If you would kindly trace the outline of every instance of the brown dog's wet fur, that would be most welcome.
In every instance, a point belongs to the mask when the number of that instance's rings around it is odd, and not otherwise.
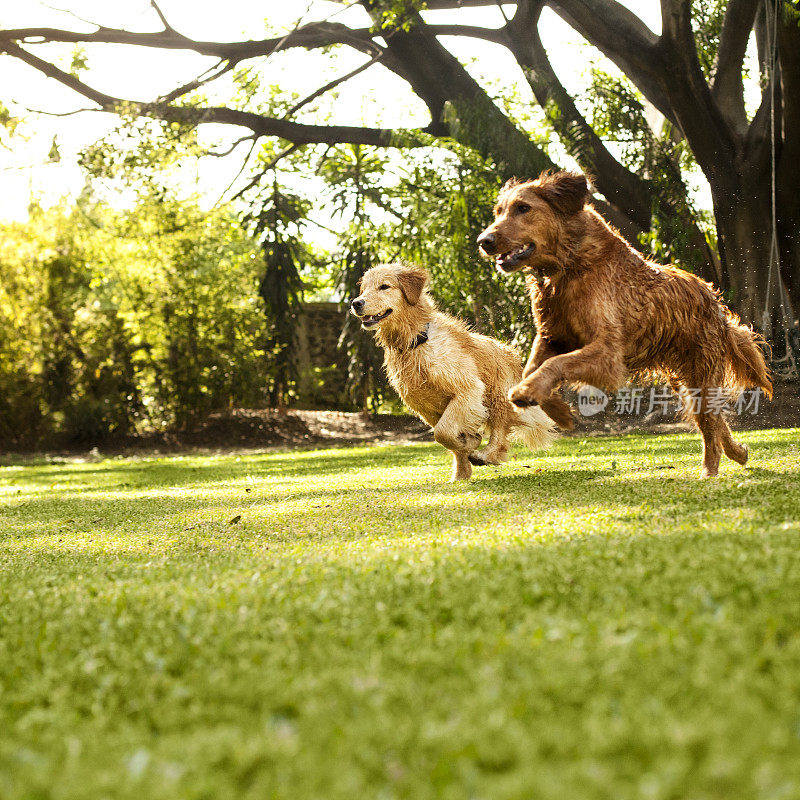
[[[559,171],[528,181],[511,180],[501,189],[495,209],[495,222],[477,239],[484,255],[494,257],[499,272],[525,271],[537,333],[522,380],[508,395],[518,408],[537,404],[562,427],[573,427],[569,407],[555,393],[562,384],[589,384],[611,392],[619,388],[630,374],[662,374],[677,393],[686,396],[689,389],[698,390],[695,408],[685,408],[703,435],[702,477],[718,474],[721,453],[742,465],[748,460],[747,447],[734,441],[726,421],[710,401],[719,389],[734,391],[754,386],[772,397],[772,386],[757,335],[721,303],[718,292],[709,284],[683,270],[650,262],[628,244],[588,203],[591,195],[585,175]]]

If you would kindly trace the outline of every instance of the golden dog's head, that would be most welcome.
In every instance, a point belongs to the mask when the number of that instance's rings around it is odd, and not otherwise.
[[[363,328],[368,329],[376,328],[388,320],[394,315],[400,316],[410,307],[415,306],[419,303],[429,276],[426,270],[419,267],[400,264],[374,266],[365,273],[360,282],[360,295],[351,301],[351,312],[360,319]]]
[[[563,226],[568,218],[582,211],[590,196],[586,175],[561,171],[552,174],[542,173],[536,180],[522,181],[513,178],[502,187],[494,210],[495,221],[476,239],[483,257],[494,259],[497,270],[506,274],[537,265],[537,261],[555,256],[557,242],[563,239]]]

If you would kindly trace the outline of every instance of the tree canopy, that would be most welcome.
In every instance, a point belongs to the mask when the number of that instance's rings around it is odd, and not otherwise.
[[[501,6],[503,24],[495,28],[432,20],[427,12],[496,6],[493,0],[359,0],[364,25],[347,25],[325,15],[303,20],[290,29],[243,41],[199,41],[184,34],[171,23],[168,4],[152,1],[154,30],[144,32],[81,24],[72,29],[34,27],[0,31],[0,50],[64,85],[102,110],[162,120],[184,132],[206,123],[221,123],[245,129],[238,143],[255,145],[264,155],[250,164],[253,198],[268,196],[276,165],[311,152],[319,155],[304,168],[320,170],[333,148],[344,145],[405,151],[456,142],[491,164],[497,178],[534,175],[555,166],[560,157],[506,103],[508,87],[493,91],[447,48],[455,40],[482,40],[506,49],[517,66],[508,86],[522,76],[567,154],[593,176],[597,206],[631,240],[667,242],[665,252],[717,284],[740,315],[766,332],[793,323],[791,308],[800,302],[800,79],[800,13],[797,2],[784,0],[661,0],[661,31],[650,30],[634,12],[616,0],[521,0]],[[57,42],[88,48],[118,44],[147,49],[190,51],[216,59],[214,67],[156,98],[144,100],[94,88],[80,67],[68,70],[47,56],[46,46]],[[341,124],[313,113],[316,103],[358,74],[385,68],[402,80],[427,109],[428,124],[381,127]],[[538,30],[543,9],[551,8],[619,70],[597,68],[588,97],[572,96],[560,80]],[[363,60],[300,98],[268,82],[269,60],[293,50],[358,53]],[[685,184],[686,167],[699,169],[710,186],[715,221],[710,230],[692,203]],[[746,103],[747,47],[753,39],[757,47],[756,107]],[[224,103],[207,99],[212,86],[232,77],[238,89]]]

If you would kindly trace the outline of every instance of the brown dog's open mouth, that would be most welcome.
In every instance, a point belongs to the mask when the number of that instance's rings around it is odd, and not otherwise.
[[[360,319],[363,328],[368,328],[376,325],[389,316],[394,311],[391,308],[380,314],[374,315],[364,315]]]
[[[496,267],[500,272],[505,273],[513,272],[525,266],[525,261],[535,252],[536,248],[535,243],[528,243],[506,253],[499,254],[495,259]]]

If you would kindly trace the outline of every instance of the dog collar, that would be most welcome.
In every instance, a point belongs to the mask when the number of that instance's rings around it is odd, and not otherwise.
[[[428,341],[429,335],[430,323],[427,323],[425,327],[416,337],[409,347],[408,351],[415,349]]]

